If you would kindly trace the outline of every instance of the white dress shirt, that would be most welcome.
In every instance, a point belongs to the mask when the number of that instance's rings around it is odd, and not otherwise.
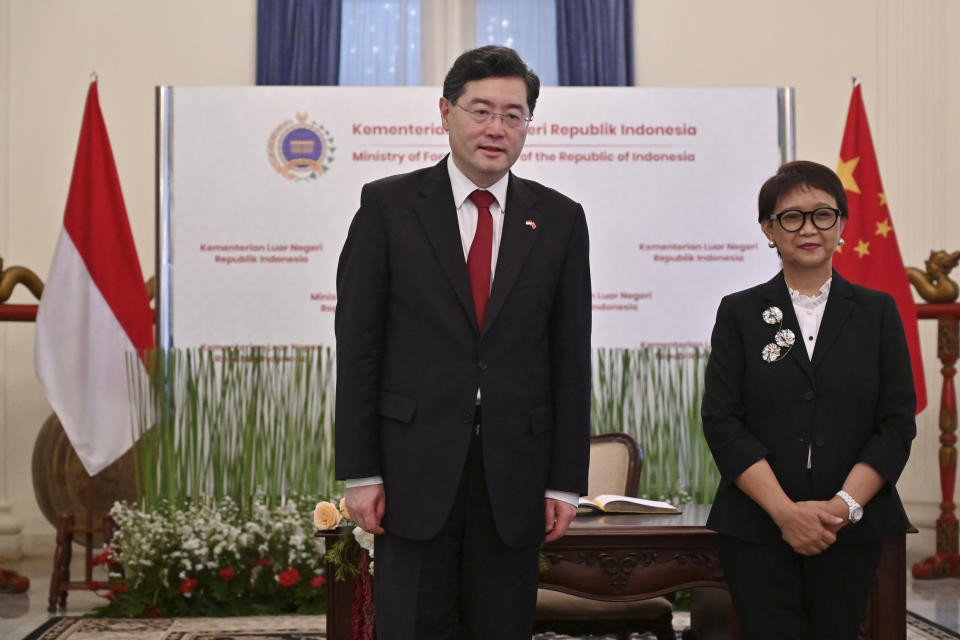
[[[451,154],[446,161],[454,200],[457,210],[458,221],[465,264],[476,232],[478,216],[478,209],[475,203],[469,199],[470,194],[479,188],[455,165]],[[498,181],[486,189],[496,198],[489,208],[493,223],[493,233],[491,259],[491,289],[493,284],[503,227],[504,216],[506,211],[506,198],[510,174],[506,174]],[[547,489],[545,497],[563,501],[575,507],[579,504],[579,494]],[[383,483],[381,475],[366,478],[346,480],[346,488]],[[477,404],[480,404],[481,390],[478,389]]]
[[[807,296],[793,289],[788,287],[789,292],[798,322],[801,334],[800,338],[805,346],[808,356],[811,361],[816,341],[831,287],[832,277],[821,286],[819,295],[813,297]],[[807,469],[812,468],[812,446],[808,445]]]

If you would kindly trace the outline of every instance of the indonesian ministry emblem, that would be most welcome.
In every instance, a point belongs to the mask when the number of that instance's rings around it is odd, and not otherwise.
[[[327,129],[315,121],[308,122],[308,113],[296,113],[296,121],[288,120],[282,123],[273,130],[267,144],[268,157],[272,166],[282,176],[293,181],[314,180],[329,170],[329,163],[333,162],[336,149],[333,145],[334,140]]]

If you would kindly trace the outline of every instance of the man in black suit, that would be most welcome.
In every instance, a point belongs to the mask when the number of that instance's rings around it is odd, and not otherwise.
[[[347,505],[355,522],[376,535],[374,588],[377,638],[529,638],[533,622],[540,543],[561,537],[575,514],[576,498],[586,491],[589,448],[591,294],[587,227],[582,207],[556,191],[509,173],[520,155],[539,92],[539,80],[510,48],[487,46],[461,54],[447,74],[439,104],[443,128],[449,132],[451,154],[434,167],[365,184],[338,266],[336,474],[347,482]]]

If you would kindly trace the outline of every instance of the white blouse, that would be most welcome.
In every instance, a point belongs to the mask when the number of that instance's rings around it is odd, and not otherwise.
[[[802,336],[803,342],[806,347],[808,357],[812,360],[816,340],[823,316],[831,285],[832,277],[821,286],[819,295],[812,297],[807,296],[793,289],[788,287]]]
[[[812,297],[803,294],[787,286],[799,325],[802,339],[807,351],[808,357],[811,361],[817,337],[822,320],[832,281],[832,277],[821,286],[819,295]],[[807,470],[812,468],[812,446],[808,444]]]

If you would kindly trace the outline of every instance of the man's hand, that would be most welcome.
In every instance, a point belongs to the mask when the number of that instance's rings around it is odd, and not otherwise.
[[[572,520],[576,514],[576,508],[566,502],[552,498],[545,498],[545,532],[547,533],[544,542],[551,542],[563,536]]]
[[[835,531],[844,524],[845,520],[830,513],[824,506],[824,502],[814,501],[796,503],[779,516],[776,522],[780,529],[784,540],[798,553],[802,555],[816,555],[828,548],[836,539]]]
[[[346,505],[352,520],[365,531],[376,534],[382,534],[386,531],[380,526],[385,510],[385,496],[384,485],[380,483],[349,488],[345,492]]]

